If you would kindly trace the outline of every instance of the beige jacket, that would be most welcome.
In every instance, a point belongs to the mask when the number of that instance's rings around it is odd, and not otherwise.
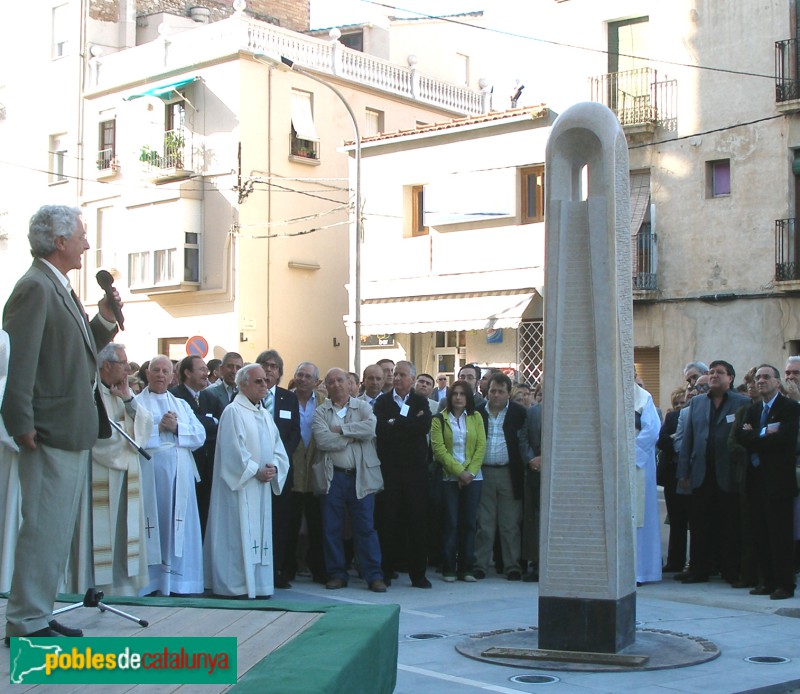
[[[371,408],[367,402],[351,397],[348,402],[346,412],[342,418],[337,413],[337,409],[329,399],[323,404],[317,406],[312,425],[312,432],[317,451],[314,466],[316,474],[312,474],[315,494],[326,494],[330,486],[334,467],[350,468],[356,467],[356,493],[358,500],[383,489],[383,481],[380,469],[380,464],[375,447],[375,435],[376,419]],[[331,427],[342,427],[342,434],[332,432]]]

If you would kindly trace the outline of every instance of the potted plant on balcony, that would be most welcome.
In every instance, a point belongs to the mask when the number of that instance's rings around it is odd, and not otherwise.
[[[139,160],[144,163],[153,167],[162,168],[162,157],[157,151],[152,149],[148,144],[141,147]]]
[[[164,162],[165,168],[183,169],[184,165],[183,158],[185,142],[184,136],[179,133],[173,132],[169,132],[165,135],[164,146]]]

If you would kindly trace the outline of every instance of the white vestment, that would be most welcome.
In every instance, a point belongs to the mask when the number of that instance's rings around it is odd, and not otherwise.
[[[18,470],[18,446],[7,432],[0,415],[0,592],[9,592],[14,568],[14,555],[19,527],[21,522],[21,500]],[[10,348],[8,334],[0,329],[0,404],[4,393]]]
[[[92,513],[94,570],[96,586],[107,594],[122,595],[137,595],[138,589],[148,582],[148,563],[160,563],[160,551],[156,552],[154,562],[148,562],[146,535],[146,518],[142,494],[154,493],[153,489],[140,490],[140,457],[137,451],[115,428],[110,439],[99,439],[92,450]],[[110,420],[116,423],[142,447],[147,443],[152,432],[153,418],[149,410],[143,407],[136,409],[134,417],[119,397],[115,396],[101,382],[99,389]],[[153,534],[153,545],[158,540]]]
[[[207,586],[216,594],[230,596],[247,594],[250,598],[273,594],[271,495],[281,493],[289,468],[289,461],[272,416],[264,407],[252,404],[241,392],[223,412],[218,429],[210,507],[204,547]],[[277,473],[269,485],[255,479],[256,472],[267,464],[275,465]]]
[[[662,576],[661,538],[658,511],[655,446],[659,434],[661,423],[651,395],[639,387],[635,385],[635,410],[641,414],[641,429],[637,432],[635,444],[636,454],[636,469],[634,477],[636,485],[635,503],[636,531],[636,580],[640,583],[660,581]]]
[[[150,582],[138,592],[143,596],[157,590],[167,597],[170,593],[197,594],[204,592],[202,542],[195,487],[195,483],[199,478],[192,452],[205,442],[205,431],[187,403],[169,393],[153,394],[146,388],[136,397],[137,407],[148,409],[154,419],[148,442],[143,446],[152,457],[151,462],[140,457],[141,478],[143,487],[152,485],[155,490],[155,509],[150,502],[149,495],[145,496],[146,533],[155,534],[160,541],[160,563],[156,564],[148,551],[149,572]],[[159,432],[159,422],[168,411],[176,412],[178,424],[177,435],[167,431]]]

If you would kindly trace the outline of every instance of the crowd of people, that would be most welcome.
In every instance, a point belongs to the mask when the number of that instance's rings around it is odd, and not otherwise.
[[[674,573],[673,578],[686,584],[703,583],[718,575],[734,588],[749,589],[750,594],[780,600],[794,597],[796,571],[800,565],[800,500],[798,496],[798,419],[800,415],[800,356],[788,357],[782,382],[780,369],[767,363],[749,369],[740,386],[734,388],[735,370],[727,361],[689,362],[683,372],[686,385],[672,392],[672,408],[666,415],[658,437],[658,484],[663,486],[669,522],[669,541],[664,571]]]
[[[5,429],[0,425],[0,475],[6,490],[0,510],[0,589],[9,591],[6,635],[82,635],[51,618],[58,587],[81,592],[88,586],[127,595],[213,595],[241,598],[269,597],[304,574],[331,590],[342,589],[357,575],[372,592],[383,593],[405,573],[414,588],[432,588],[428,570],[437,569],[443,581],[476,583],[493,571],[511,581],[539,580],[539,502],[542,459],[542,384],[513,383],[504,372],[467,363],[455,375],[418,373],[413,362],[382,359],[357,374],[333,367],[321,378],[318,367],[307,360],[297,365],[284,389],[284,361],[275,349],[266,349],[250,365],[235,351],[207,363],[197,355],[174,361],[160,354],[140,366],[129,361],[124,344],[114,341],[122,308],[116,290],[109,289],[90,322],[66,274],[79,268],[88,245],[79,209],[46,205],[31,218],[29,237],[34,261],[6,303],[0,335],[0,392]],[[790,357],[784,375],[768,364],[750,369],[742,389],[734,389],[734,368],[725,361],[690,362],[664,421],[642,383],[635,386],[636,457],[632,477],[632,514],[636,524],[636,583],[659,581],[664,570],[685,583],[705,582],[718,573],[731,584],[777,600],[792,597],[800,525],[796,473],[800,408],[800,357]],[[666,566],[662,565],[657,485],[663,485],[670,526]]]

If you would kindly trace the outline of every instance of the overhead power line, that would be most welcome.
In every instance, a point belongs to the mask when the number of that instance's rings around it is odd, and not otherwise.
[[[537,37],[492,27],[478,26],[452,16],[444,15],[434,15],[374,0],[360,0],[364,3],[418,16],[464,26],[473,29],[550,45],[606,55],[612,54],[606,49],[602,49]],[[734,75],[762,78],[773,80],[775,76],[760,73],[721,67],[701,65],[670,60],[654,58],[630,54],[614,52],[613,54],[642,61]]]

